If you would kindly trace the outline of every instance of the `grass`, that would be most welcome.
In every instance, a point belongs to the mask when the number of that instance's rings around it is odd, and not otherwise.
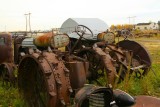
[[[152,68],[148,74],[149,75],[147,75],[141,79],[134,78],[134,75],[129,79],[124,80],[122,83],[118,84],[116,88],[122,89],[130,94],[135,96],[136,95],[148,95],[160,97],[160,42],[152,42],[151,40],[156,40],[160,40],[160,36],[156,36],[158,37],[146,38],[136,38],[135,40],[142,44],[147,48],[151,55],[152,62]],[[19,93],[17,88],[14,88],[6,86],[2,86],[2,82],[0,80],[0,107],[25,107],[24,102]],[[147,41],[148,40],[150,40],[150,41],[151,42]],[[155,71],[155,75],[154,73]]]
[[[159,69],[160,69],[159,65],[155,64],[154,65],[153,63],[152,68],[156,74],[155,76],[154,74],[151,70],[146,77],[145,75],[144,77],[140,79],[136,78],[135,79],[133,75],[128,81],[125,81],[125,80],[121,83],[117,85],[119,86],[115,87],[123,90],[129,93],[130,94],[135,96],[136,95],[148,95],[160,97],[160,73]]]
[[[3,86],[1,81],[0,84],[0,107],[24,107],[24,102],[20,95],[19,96],[18,90],[19,89],[7,86]]]

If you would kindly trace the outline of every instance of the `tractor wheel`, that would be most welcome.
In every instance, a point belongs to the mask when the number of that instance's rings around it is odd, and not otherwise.
[[[89,68],[87,74],[87,79],[89,84],[93,84],[94,83],[100,86],[106,86],[107,82],[106,84],[107,80],[107,75],[105,71],[105,69],[102,63],[101,59],[97,53],[96,55],[96,52],[92,49],[83,49],[77,53],[78,56],[85,59],[89,62]]]
[[[47,52],[43,52],[43,55],[39,54],[40,53],[35,53],[31,55],[28,55],[24,56],[19,65],[18,74],[18,84],[20,92],[24,98],[26,102],[29,107],[65,107],[68,103],[69,105],[69,98],[71,88],[70,83],[69,77],[68,76],[64,69],[65,69],[63,62],[58,59],[57,58],[55,54]]]
[[[0,65],[1,77],[3,84],[3,85],[8,86],[8,85],[11,86],[15,86],[16,82],[16,78],[14,73],[16,68],[14,64],[10,63],[4,63]]]

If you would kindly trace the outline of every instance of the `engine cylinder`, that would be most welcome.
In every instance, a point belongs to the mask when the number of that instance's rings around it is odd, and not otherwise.
[[[39,47],[46,47],[51,46],[53,48],[58,48],[67,46],[69,43],[69,39],[68,35],[64,34],[59,34],[55,35],[51,32],[52,33],[48,33],[40,36],[35,37],[34,41],[34,45],[38,46]]]

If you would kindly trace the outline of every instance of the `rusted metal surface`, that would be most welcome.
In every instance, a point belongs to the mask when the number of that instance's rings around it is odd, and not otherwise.
[[[7,85],[8,84],[15,86],[16,78],[14,74],[14,69],[15,71],[16,67],[14,63],[13,49],[12,44],[12,39],[11,34],[5,33],[1,33],[0,36],[0,76],[2,77],[3,83],[3,84]]]
[[[111,56],[110,57],[109,52],[104,52],[101,48],[97,47],[94,47],[93,50],[95,50],[95,51],[100,57],[103,63],[107,73],[108,84],[110,84],[114,85],[114,81],[117,74],[116,69],[113,64],[113,62]]]
[[[13,61],[13,55],[12,42],[12,38],[10,34],[1,33],[0,36],[0,64],[4,62],[12,63]]]
[[[64,34],[60,34],[56,35],[51,32],[40,36],[35,37],[34,42],[35,45],[39,47],[46,47],[50,46],[54,48],[58,48],[67,46],[69,43],[69,37],[68,36]]]
[[[114,33],[110,32],[102,32],[103,33],[99,33],[97,36],[97,40],[101,41],[105,41],[106,43],[110,44],[114,43],[115,39],[115,37]]]
[[[140,62],[145,64],[149,67],[150,67],[152,62],[150,56],[149,52],[140,44],[138,42],[127,40],[123,41],[120,41],[118,44],[118,46],[123,48],[124,49],[131,51],[133,51],[133,57],[135,57],[140,58],[138,60],[142,61]]]
[[[98,83],[100,86],[100,84],[97,80],[98,78],[102,76],[104,72],[103,68],[102,64],[103,66],[103,64],[98,54],[96,54],[96,53],[93,49],[89,48],[85,48],[81,50],[76,54],[80,57],[83,58],[89,62],[89,67],[86,73],[86,76],[90,84],[91,83],[94,81]],[[101,69],[102,67],[102,71],[101,73],[97,72],[100,68]]]
[[[23,36],[18,36],[14,38],[14,62],[15,64],[19,64],[20,58],[21,60],[20,55],[21,49],[21,45],[22,41],[26,38]]]
[[[70,71],[70,77],[71,87],[74,89],[78,89],[82,87],[83,87],[86,82],[86,69],[84,65],[86,63],[78,61],[73,61],[71,62],[67,62],[66,65],[67,67]]]
[[[151,66],[152,62],[150,56],[150,55],[146,49],[140,44],[134,41],[126,40],[120,42],[118,44],[116,44],[124,50],[126,50],[132,52],[132,58],[131,60],[132,66],[131,70],[135,71],[138,76],[139,74],[139,78],[140,77],[147,74]],[[137,70],[140,68],[145,71],[142,72],[144,73],[141,73]]]
[[[160,105],[160,98],[153,97],[149,96],[139,95],[141,96],[136,96],[135,98],[136,100],[136,104],[133,106],[131,107],[159,107]]]
[[[93,46],[93,48],[85,47],[79,51],[77,55],[89,61],[89,73],[87,73],[87,79],[97,81],[98,78],[103,76],[105,70],[107,74],[107,81],[105,81],[109,84],[112,84],[113,87],[115,83],[115,80],[118,76],[119,80],[117,82],[124,80],[126,74],[128,73],[130,74],[135,73],[138,78],[139,78],[146,74],[148,71],[151,65],[151,63],[150,56],[145,48],[138,43],[133,41],[125,40],[117,44],[109,44],[103,41],[101,42],[96,42]],[[145,71],[142,73],[138,70],[141,69]],[[97,73],[99,72],[100,69],[102,72],[101,74]],[[137,48],[134,47],[136,44]]]
[[[69,75],[69,71],[64,65],[62,60],[58,58],[58,56],[53,53],[45,52],[41,52],[43,53],[34,53],[31,55],[27,55],[22,59],[20,63],[18,73],[19,71],[18,81],[20,90],[25,98],[29,104],[29,106],[38,107],[62,107],[66,106],[70,104],[70,94],[72,91],[72,89],[70,85]]]

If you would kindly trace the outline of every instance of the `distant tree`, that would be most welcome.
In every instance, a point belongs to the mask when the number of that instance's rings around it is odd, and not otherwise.
[[[111,25],[110,30],[112,31],[116,30],[116,26],[115,25]]]
[[[134,28],[134,25],[130,24],[125,24],[121,25],[120,24],[116,25],[111,25],[110,29],[111,31],[120,30],[124,29],[131,30]]]
[[[130,24],[124,24],[123,27],[124,25],[124,29],[132,30],[134,27],[134,25]]]
[[[117,30],[121,30],[122,29],[122,25],[118,24],[120,25],[115,26],[117,27]]]

